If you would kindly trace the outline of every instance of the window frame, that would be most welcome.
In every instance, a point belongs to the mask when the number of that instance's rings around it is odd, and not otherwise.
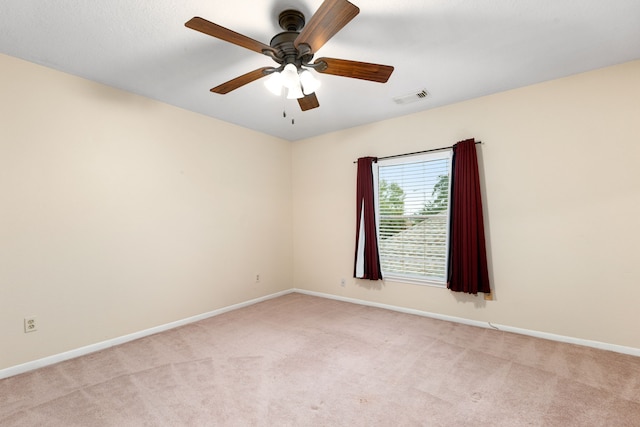
[[[378,241],[378,246],[380,249],[382,242],[381,238],[380,205],[379,191],[380,183],[380,168],[405,164],[423,163],[431,161],[446,159],[448,160],[447,170],[448,172],[448,186],[447,207],[445,212],[446,216],[445,256],[444,267],[444,278],[442,279],[432,276],[419,276],[386,271],[384,267],[383,255],[380,254],[381,265],[383,277],[392,281],[404,283],[433,286],[438,287],[445,288],[448,276],[450,236],[451,183],[452,179],[452,167],[453,149],[447,149],[440,151],[387,159],[380,159],[374,165],[374,187],[376,223],[376,233]]]

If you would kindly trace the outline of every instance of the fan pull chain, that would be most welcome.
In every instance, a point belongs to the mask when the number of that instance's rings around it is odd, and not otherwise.
[[[287,116],[286,110],[284,108],[283,110],[283,118],[286,118]],[[293,117],[291,120],[291,124],[293,125],[295,124],[295,120]]]
[[[287,102],[286,98],[283,90],[282,94],[283,108],[283,113],[282,111],[283,117],[283,118],[287,118],[286,108]],[[293,125],[295,124],[295,120],[292,116],[291,121],[291,125]]]

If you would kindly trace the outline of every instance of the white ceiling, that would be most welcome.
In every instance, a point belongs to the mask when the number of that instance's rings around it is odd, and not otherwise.
[[[276,64],[267,57],[187,28],[183,24],[196,15],[267,44],[278,31],[277,15],[286,8],[299,9],[309,19],[323,0],[37,0],[2,0],[0,7],[0,52],[281,138],[296,140],[402,115],[640,58],[640,0],[352,0],[360,9],[360,14],[320,49],[315,55],[392,65],[396,68],[386,85],[317,73],[322,86],[316,93],[321,107],[301,113],[296,101],[287,101],[270,94],[259,79],[224,96],[208,92],[212,87],[257,68]],[[425,100],[398,106],[392,98],[423,90],[430,94]]]

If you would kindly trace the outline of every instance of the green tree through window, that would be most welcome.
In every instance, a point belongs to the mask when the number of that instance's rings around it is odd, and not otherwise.
[[[404,209],[405,191],[395,182],[389,183],[383,179],[379,183],[379,208],[382,218],[380,221],[380,239],[385,239],[407,228],[405,215],[404,214]]]
[[[432,215],[440,213],[447,210],[448,206],[449,184],[449,175],[440,175],[438,181],[434,186],[432,192],[432,199],[428,201],[418,214],[421,215]]]

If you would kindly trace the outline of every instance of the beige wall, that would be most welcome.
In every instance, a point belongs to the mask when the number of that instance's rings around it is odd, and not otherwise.
[[[298,288],[470,319],[640,349],[640,278],[640,60],[586,73],[298,142],[293,145],[294,257],[294,285]],[[490,270],[496,301],[484,301],[482,296],[460,296],[441,288],[389,282],[371,283],[352,279],[355,226],[355,159],[364,155],[384,156],[444,146],[472,137],[485,142],[479,149],[483,184]],[[340,278],[347,278],[347,287],[340,287]]]
[[[0,369],[181,319],[291,288],[291,143],[280,140],[0,54],[0,263]],[[23,334],[23,316],[37,315],[40,331]],[[254,283],[256,272],[261,274],[261,283]]]
[[[640,336],[637,331],[640,286],[637,277],[640,205],[640,61],[570,77],[303,141],[293,144],[12,58],[0,55],[0,196],[0,369],[178,320],[293,287],[516,327],[639,348]],[[491,275],[496,301],[485,302],[482,297],[460,296],[439,288],[389,282],[369,283],[352,279],[354,223],[355,158],[365,155],[388,155],[448,145],[471,136],[484,141],[480,151]],[[39,332],[23,334],[22,318],[38,315]],[[256,272],[261,274],[261,284],[253,283]]]

